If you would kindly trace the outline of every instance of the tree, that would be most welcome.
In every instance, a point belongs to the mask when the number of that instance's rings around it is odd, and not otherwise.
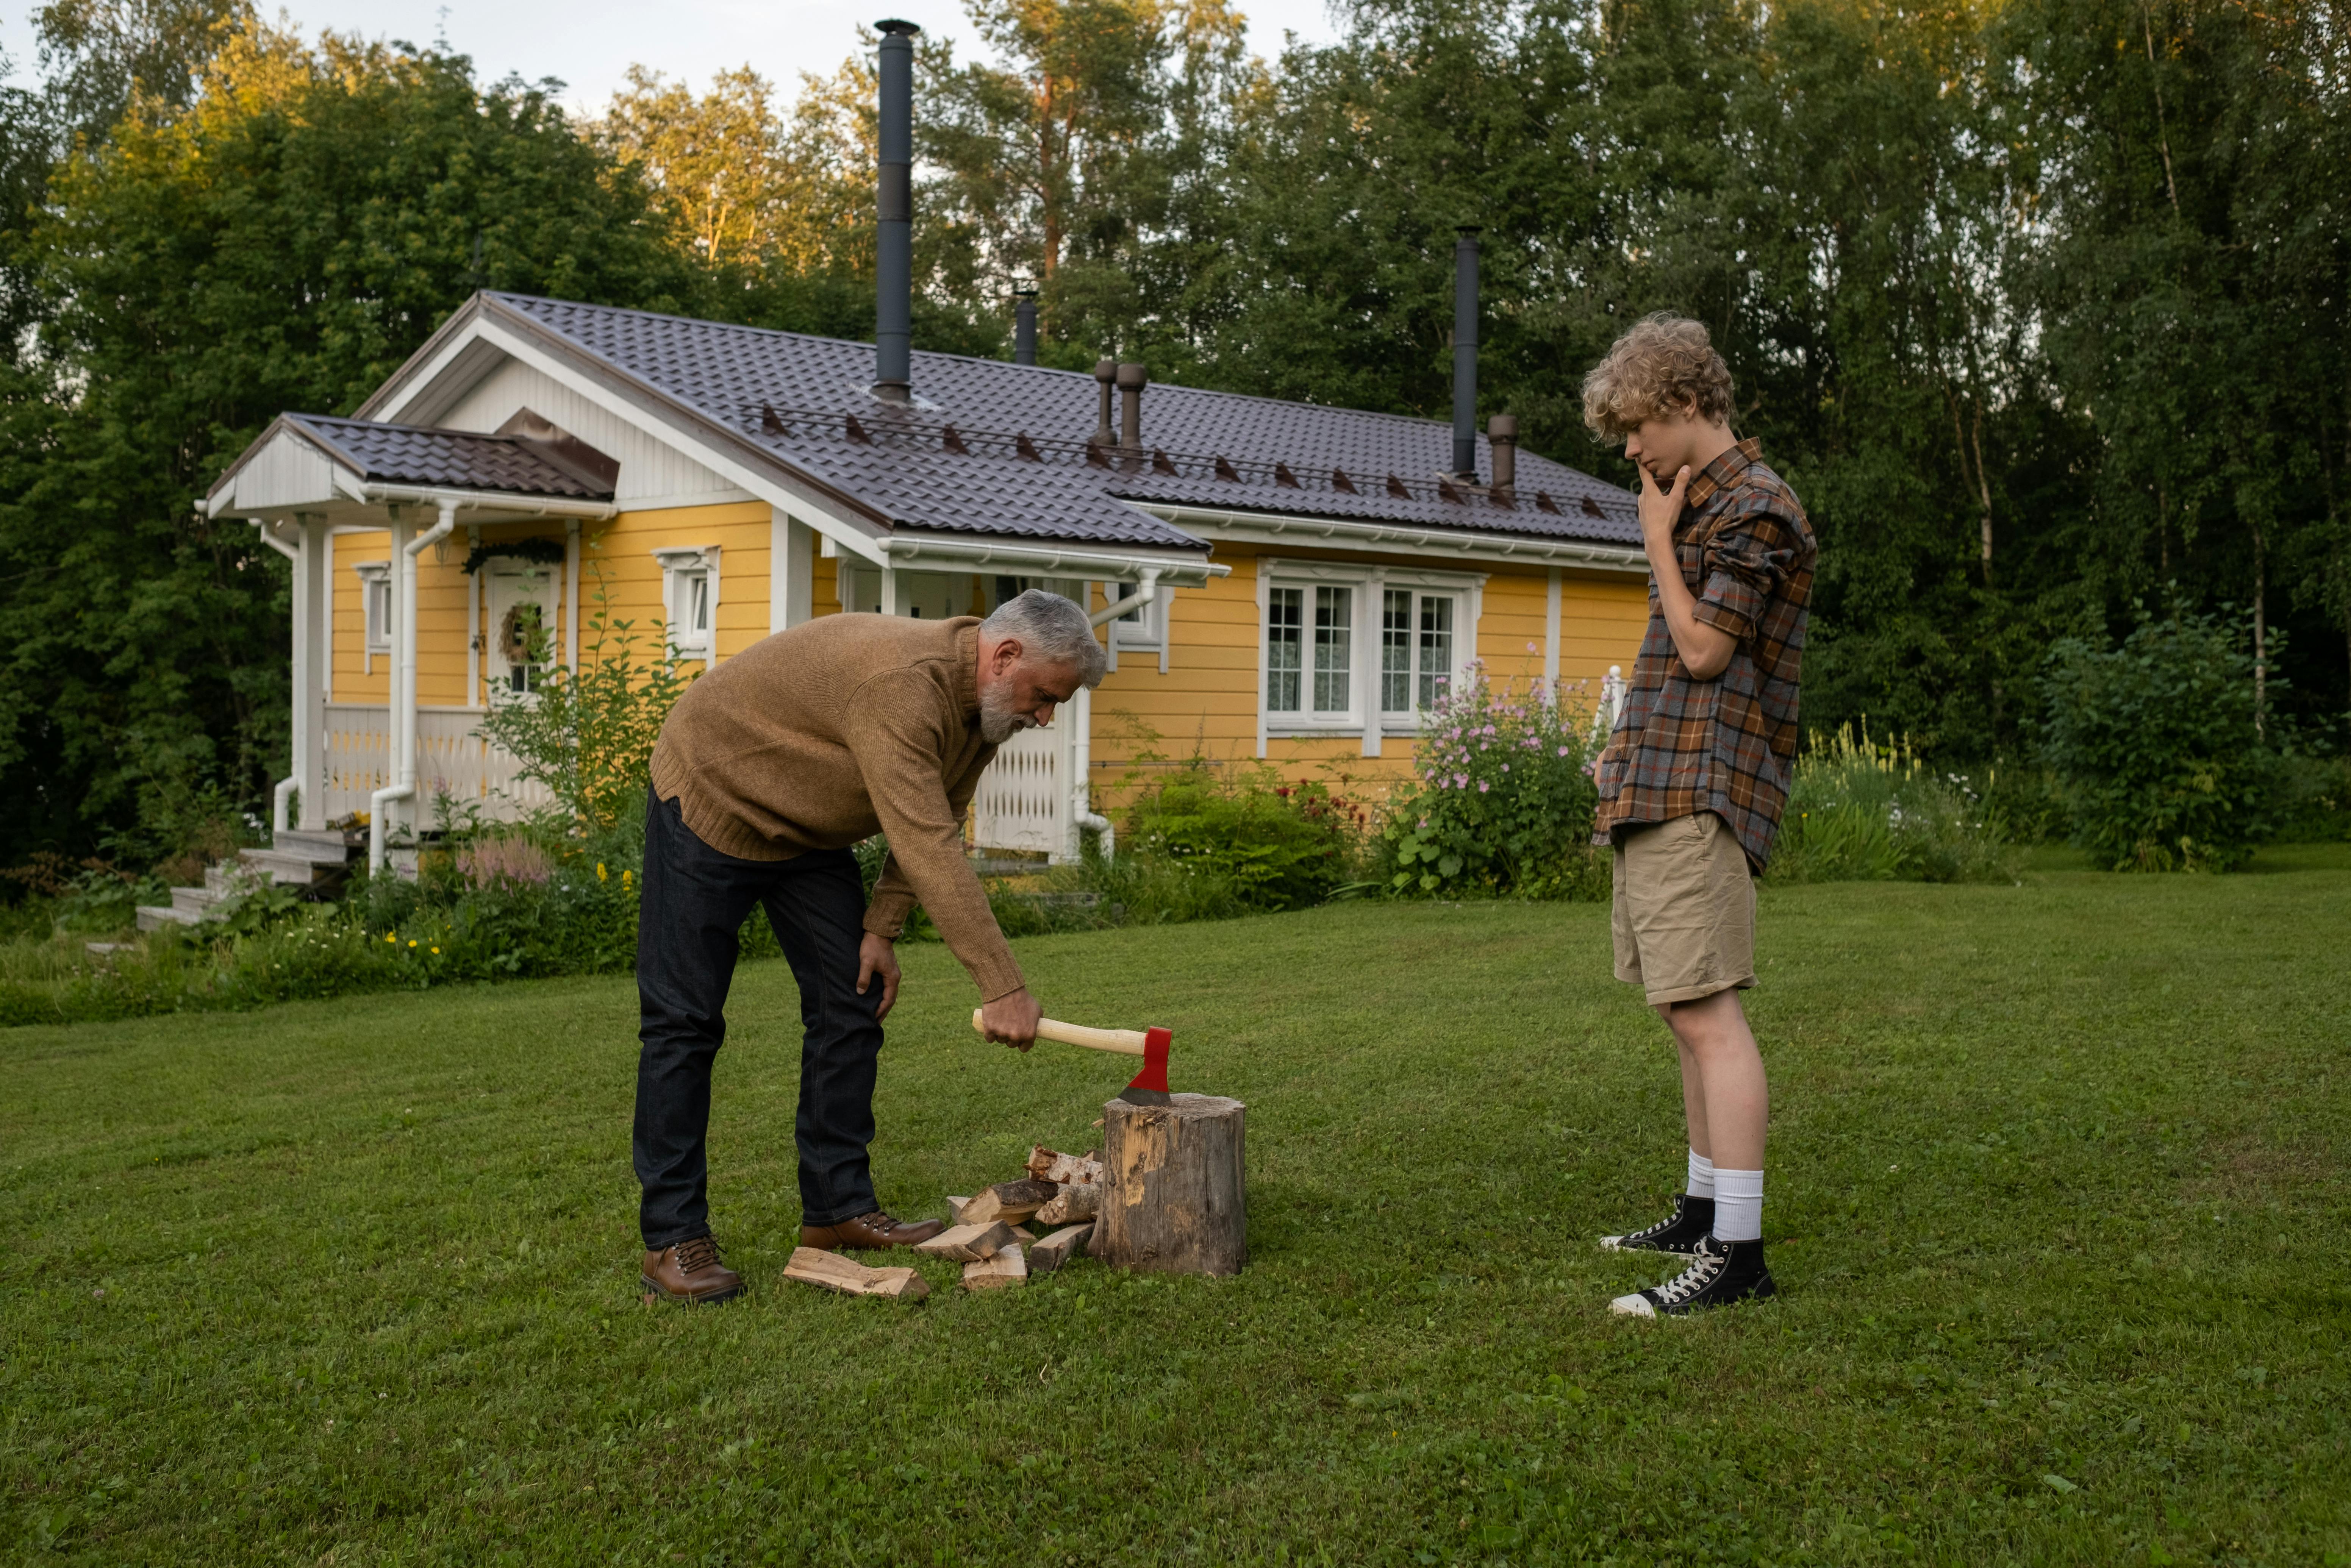
[[[672,248],[640,184],[582,142],[542,90],[512,81],[480,89],[464,57],[294,37],[247,26],[208,63],[184,111],[141,99],[106,141],[85,141],[55,172],[47,213],[30,234],[44,317],[34,361],[0,382],[0,787],[18,808],[0,828],[0,855],[116,842],[126,854],[160,854],[190,810],[255,802],[282,765],[287,699],[285,570],[241,522],[207,522],[194,509],[205,485],[281,410],[347,411],[378,385],[476,286],[501,287],[662,308],[693,304],[701,279]]]

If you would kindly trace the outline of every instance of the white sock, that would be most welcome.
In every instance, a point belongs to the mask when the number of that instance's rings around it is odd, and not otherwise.
[[[1716,1170],[1709,1156],[1700,1155],[1693,1150],[1687,1155],[1688,1160],[1686,1192],[1692,1198],[1714,1199],[1716,1193]]]
[[[1716,1202],[1712,1235],[1722,1241],[1753,1241],[1761,1239],[1761,1216],[1764,1172],[1721,1169],[1713,1172]]]

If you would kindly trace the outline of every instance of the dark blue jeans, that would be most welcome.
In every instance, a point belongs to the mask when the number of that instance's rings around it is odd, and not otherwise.
[[[724,1008],[738,954],[738,934],[755,904],[764,907],[799,988],[804,1035],[796,1132],[804,1224],[831,1225],[876,1209],[867,1153],[874,1130],[872,1102],[883,1032],[874,1015],[884,988],[877,976],[862,997],[856,990],[865,900],[855,856],[848,850],[808,852],[785,862],[748,862],[708,847],[684,824],[677,801],[649,799],[636,969],[641,996],[641,1052],[632,1158],[643,1189],[641,1224],[645,1247],[658,1249],[708,1232],[706,1136],[714,1060],[725,1039]]]

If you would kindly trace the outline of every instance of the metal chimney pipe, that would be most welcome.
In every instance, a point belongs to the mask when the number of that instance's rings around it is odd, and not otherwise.
[[[1148,373],[1145,365],[1129,362],[1121,364],[1116,368],[1115,380],[1120,392],[1121,409],[1120,445],[1126,453],[1139,455],[1142,449],[1140,404],[1144,388],[1147,384]]]
[[[1456,320],[1454,339],[1453,470],[1455,476],[1468,483],[1476,483],[1476,418],[1479,308],[1479,227],[1466,225],[1457,231]]]
[[[912,22],[886,18],[876,25],[883,35],[879,48],[877,241],[876,393],[888,401],[911,401],[911,201],[913,39],[921,30]]]
[[[1014,359],[1015,364],[1033,366],[1037,361],[1037,292],[1033,287],[1016,290],[1016,309]]]
[[[1490,484],[1492,490],[1507,499],[1515,486],[1515,452],[1519,422],[1515,415],[1497,414],[1490,417],[1488,427],[1491,470]]]
[[[1118,369],[1116,361],[1106,358],[1097,362],[1093,374],[1099,384],[1099,417],[1097,429],[1089,439],[1090,444],[1106,448],[1115,444],[1117,438],[1112,425],[1113,385]]]

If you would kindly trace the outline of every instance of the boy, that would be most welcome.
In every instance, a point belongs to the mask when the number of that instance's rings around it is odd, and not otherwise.
[[[1677,1280],[1611,1302],[1618,1315],[1668,1316],[1773,1294],[1760,1226],[1768,1096],[1763,1063],[1736,993],[1753,984],[1753,875],[1766,865],[1794,763],[1799,669],[1817,547],[1795,495],[1729,427],[1732,380],[1701,323],[1663,313],[1648,316],[1623,336],[1583,383],[1585,423],[1605,439],[1619,439],[1643,476],[1638,514],[1652,578],[1649,622],[1614,732],[1599,763],[1595,842],[1614,844],[1614,943],[1616,977],[1640,986],[1678,1043],[1689,1147],[1687,1183],[1670,1217],[1636,1233],[1603,1238],[1604,1248],[1687,1254],[1690,1265]]]

